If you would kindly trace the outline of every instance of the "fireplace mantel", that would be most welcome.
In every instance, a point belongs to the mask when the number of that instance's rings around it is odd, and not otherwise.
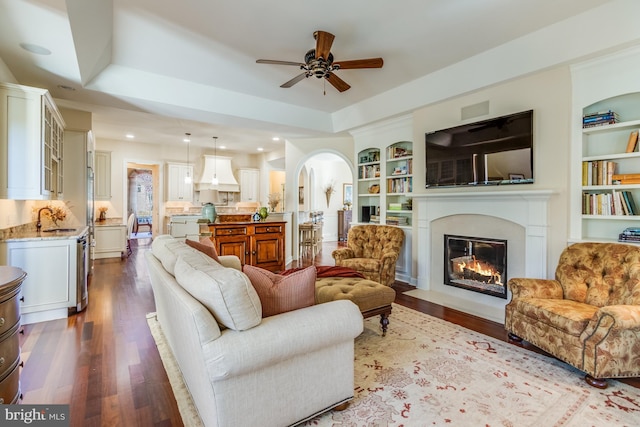
[[[414,208],[417,212],[417,230],[419,246],[416,257],[418,271],[417,286],[420,290],[427,291],[429,300],[499,322],[503,322],[505,300],[486,295],[464,290],[447,291],[442,275],[442,239],[439,233],[434,233],[433,227],[434,221],[447,218],[455,222],[457,218],[463,219],[477,218],[479,225],[484,217],[494,221],[503,220],[517,225],[513,227],[523,230],[513,237],[519,245],[509,245],[517,250],[515,258],[511,253],[508,257],[521,260],[517,267],[509,276],[514,277],[518,276],[547,278],[548,225],[548,204],[550,197],[555,193],[551,190],[503,191],[484,191],[477,189],[473,191],[455,191],[447,192],[435,191],[423,194],[413,194]],[[483,227],[479,226],[472,230],[484,237],[495,237],[483,234]],[[469,230],[469,224],[459,224]]]

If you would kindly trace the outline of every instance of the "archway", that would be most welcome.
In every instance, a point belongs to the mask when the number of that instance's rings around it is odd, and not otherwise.
[[[322,211],[323,228],[322,237],[324,241],[338,241],[338,210],[343,209],[344,192],[353,181],[353,165],[350,159],[338,151],[325,149],[312,151],[300,159],[295,171],[296,182],[303,183],[298,187],[303,187],[302,196],[304,203],[298,203],[294,212],[293,237],[294,258],[298,259],[300,255],[298,225],[310,220],[309,216],[310,212]],[[327,190],[330,186],[334,189],[327,198]]]

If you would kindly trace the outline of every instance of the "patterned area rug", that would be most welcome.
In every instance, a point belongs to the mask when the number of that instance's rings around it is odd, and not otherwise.
[[[488,337],[439,319],[394,304],[390,327],[386,337],[380,337],[378,318],[365,319],[365,332],[356,339],[355,382],[355,398],[346,410],[329,412],[303,424],[307,426],[347,426],[354,427],[385,426],[593,426],[640,426],[640,390],[610,379],[608,389],[600,390],[588,386],[583,380],[583,374],[561,362]],[[191,425],[193,417],[182,416],[186,425]],[[174,385],[177,399],[186,389],[177,390]]]

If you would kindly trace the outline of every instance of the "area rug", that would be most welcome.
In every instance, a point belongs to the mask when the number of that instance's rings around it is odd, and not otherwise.
[[[494,339],[448,322],[394,304],[390,327],[386,337],[381,337],[378,318],[365,319],[365,331],[355,340],[355,398],[346,410],[329,412],[303,424],[307,426],[347,426],[351,427],[388,426],[581,426],[640,426],[640,390],[611,379],[607,389],[599,390],[586,385],[580,372],[557,360]],[[197,425],[197,415],[183,416],[186,426]],[[173,387],[177,398],[187,389]],[[168,357],[158,345],[163,361]],[[155,338],[152,325],[153,317],[148,320]]]

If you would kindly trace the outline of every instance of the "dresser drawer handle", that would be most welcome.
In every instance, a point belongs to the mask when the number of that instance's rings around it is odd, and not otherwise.
[[[5,319],[6,318],[2,317],[0,319],[0,326],[3,326],[5,323]]]
[[[0,357],[0,366],[4,365],[5,361],[5,358],[4,357]]]

